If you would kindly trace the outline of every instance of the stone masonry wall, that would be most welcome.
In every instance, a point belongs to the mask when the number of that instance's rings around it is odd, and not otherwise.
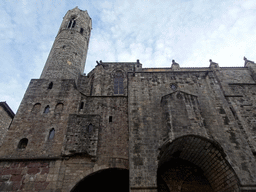
[[[83,97],[80,102],[84,102],[84,109],[79,110],[79,114],[92,115],[100,115],[100,123],[98,141],[97,155],[98,161],[102,161],[103,165],[105,161],[109,161],[109,158],[119,158],[128,160],[128,121],[127,110],[128,112],[127,105],[127,97],[122,96],[112,97],[100,97],[93,96],[95,97]]]
[[[87,75],[89,76],[80,76],[79,82],[78,85],[78,89],[84,94],[88,96],[113,96],[114,94],[114,76],[117,71],[121,71],[124,77],[123,85],[124,89],[124,94],[121,94],[127,96],[128,92],[127,87],[127,72],[139,71],[140,70],[142,66],[139,62],[129,63],[111,63],[101,62]]]
[[[165,117],[158,112],[162,110],[160,103],[163,96],[173,92],[172,85],[177,86],[178,90],[194,95],[198,95],[198,100],[200,107],[206,134],[206,138],[213,139],[217,141],[223,147],[228,159],[238,175],[242,184],[250,183],[254,183],[256,178],[254,169],[255,159],[249,146],[246,140],[246,136],[252,133],[240,129],[231,110],[228,102],[223,93],[224,92],[221,79],[226,79],[221,76],[220,71],[206,71],[196,72],[194,69],[186,72],[182,71],[163,73],[158,72],[128,74],[129,88],[128,96],[129,100],[129,109],[130,151],[129,159],[130,161],[130,181],[131,186],[134,190],[146,188],[156,187],[156,177],[158,148],[163,144],[165,139],[171,141],[179,135],[174,131],[169,132],[166,128],[166,122],[162,121]],[[247,74],[246,69],[234,69],[236,76],[242,84],[243,80],[247,83],[252,81],[251,77],[242,77]],[[202,135],[201,129],[193,129],[195,135]],[[225,71],[225,74],[232,74]],[[231,84],[233,80],[229,78]],[[176,107],[177,111],[180,108]]]
[[[0,149],[1,158],[30,158],[55,157],[61,155],[63,145],[67,127],[69,114],[78,110],[77,109],[80,94],[76,90],[74,80],[46,80],[40,79],[38,80],[32,80],[23,99],[16,115],[3,143],[1,150]],[[18,148],[19,142],[24,138],[28,138],[27,146],[24,148]],[[49,139],[50,130],[54,129],[55,133],[53,138]]]
[[[6,132],[7,132],[11,122],[12,122],[12,118],[10,116],[1,105],[0,108],[0,146],[6,134]]]

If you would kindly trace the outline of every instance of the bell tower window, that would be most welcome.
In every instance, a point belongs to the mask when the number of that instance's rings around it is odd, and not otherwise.
[[[76,23],[76,22],[75,18],[72,18],[69,22],[68,27],[66,28],[70,28],[70,29],[75,27]]]

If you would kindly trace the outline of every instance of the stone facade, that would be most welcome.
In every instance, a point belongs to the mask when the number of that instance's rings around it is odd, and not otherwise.
[[[15,115],[13,111],[11,109],[6,102],[0,102],[0,145],[1,145],[5,136],[12,121]]]
[[[135,62],[97,62],[97,66],[87,75],[83,75],[84,66],[91,28],[91,20],[86,12],[76,8],[67,12],[64,18],[40,79],[33,79],[30,83],[16,115],[4,139],[0,151],[0,191],[39,191],[43,192],[90,191],[130,191],[135,192],[208,191],[239,192],[256,191],[256,101],[254,97],[256,93],[256,64],[246,59],[244,67],[221,67],[216,63],[210,61],[210,66],[203,68],[182,68],[174,60],[170,68],[143,68],[139,60]]]

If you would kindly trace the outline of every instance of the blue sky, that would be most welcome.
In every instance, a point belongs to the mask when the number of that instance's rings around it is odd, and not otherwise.
[[[96,64],[96,60],[109,61],[135,61],[139,58],[144,67],[170,67],[173,59],[183,67],[209,67],[209,58],[223,66],[244,66],[243,56],[245,56],[250,60],[256,61],[255,47],[256,43],[256,0],[250,0],[165,0],[95,0],[91,1],[85,0],[0,0],[0,64],[1,68],[0,75],[0,101],[6,101],[12,109],[16,112],[28,85],[30,80],[39,78],[64,15],[69,10],[77,6],[83,10],[87,10],[92,20],[93,29],[91,35],[85,71],[87,74]]]

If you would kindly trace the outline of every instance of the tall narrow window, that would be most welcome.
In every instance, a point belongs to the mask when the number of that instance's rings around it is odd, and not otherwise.
[[[109,122],[112,122],[112,116],[109,116]]]
[[[56,129],[52,128],[49,133],[49,135],[48,140],[52,140],[54,138],[55,134],[55,130]]]
[[[90,84],[90,96],[92,96],[93,88],[94,76],[92,76]]]
[[[123,79],[123,73],[121,71],[117,71],[114,76],[114,94],[124,94]]]
[[[76,21],[77,20],[73,20],[72,27],[73,29],[75,27]]]
[[[48,87],[48,89],[52,89],[53,85],[53,82],[51,82]]]
[[[83,36],[83,28],[82,29],[81,27],[80,32]]]
[[[22,138],[24,139],[21,139],[18,145],[18,149],[25,149],[27,145],[28,141],[28,139],[26,138]]]
[[[88,127],[88,131],[89,133],[93,131],[93,125],[90,123]]]
[[[80,109],[79,107],[80,110],[83,109],[84,105],[84,102],[81,102],[80,105]]]
[[[49,105],[48,104],[45,108],[44,113],[47,113],[45,114],[49,113],[50,109]]]

